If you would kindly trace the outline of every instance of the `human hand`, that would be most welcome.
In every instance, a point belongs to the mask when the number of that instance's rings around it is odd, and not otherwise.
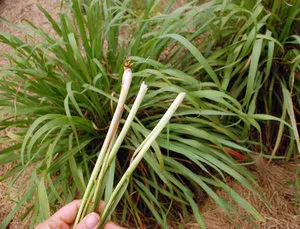
[[[72,229],[76,218],[77,213],[79,209],[81,202],[81,200],[74,200],[56,212],[55,214],[45,221],[36,226],[35,229]],[[100,217],[98,213],[94,212],[89,214],[77,225],[76,229],[96,229],[100,222]],[[105,224],[104,229],[122,229],[122,227],[120,227],[111,222],[109,222]],[[101,202],[99,206],[99,212],[103,209],[104,203],[105,202]]]

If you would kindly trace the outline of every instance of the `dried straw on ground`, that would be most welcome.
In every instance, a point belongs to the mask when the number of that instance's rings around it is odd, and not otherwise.
[[[255,207],[265,220],[260,222],[251,223],[240,215],[246,216],[245,210],[235,204],[236,208],[241,215],[233,214],[233,221],[241,227],[239,228],[248,229],[256,228],[261,229],[296,229],[300,228],[300,206],[295,207],[295,188],[294,184],[296,176],[296,165],[291,163],[282,165],[277,165],[273,164],[267,165],[267,163],[262,160],[259,161],[256,174],[260,187],[260,191],[267,203],[264,202],[255,195],[232,179],[228,179],[228,184],[240,195],[248,201],[251,205]],[[203,215],[208,229],[228,229],[235,228],[234,224],[227,218],[225,214],[216,204],[212,199],[208,199],[202,208]],[[196,223],[190,222],[186,222],[184,227],[194,229],[199,228]],[[219,190],[217,194],[228,200],[229,199],[228,194],[223,191]]]

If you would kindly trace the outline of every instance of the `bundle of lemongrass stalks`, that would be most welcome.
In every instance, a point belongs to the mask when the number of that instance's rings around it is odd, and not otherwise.
[[[130,64],[125,64],[125,69],[122,80],[122,86],[119,98],[115,112],[105,139],[101,149],[99,155],[83,197],[81,205],[75,222],[75,227],[88,213],[95,211],[98,207],[99,202],[104,196],[106,186],[105,182],[109,172],[108,172],[113,163],[117,153],[129,129],[134,118],[147,91],[147,87],[145,83],[141,84],[138,94],[121,131],[115,140],[116,135],[124,108],[125,101],[132,81],[132,73]],[[140,161],[141,161],[147,151],[168,122],[181,103],[186,93],[180,93],[173,102],[164,115],[155,127],[135,151],[131,159],[131,162],[129,166],[118,183],[114,190],[111,190],[111,194],[109,197],[101,214],[101,223],[98,228],[103,228],[104,224],[108,220],[124,193],[128,185],[130,177]]]

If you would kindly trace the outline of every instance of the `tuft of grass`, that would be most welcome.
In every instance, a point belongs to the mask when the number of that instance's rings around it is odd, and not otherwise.
[[[121,224],[143,227],[156,224],[166,229],[170,218],[175,221],[192,213],[201,227],[205,228],[199,205],[198,195],[204,192],[216,201],[228,216],[236,209],[214,192],[219,188],[226,190],[234,200],[249,213],[253,221],[262,219],[259,213],[226,184],[225,177],[230,176],[255,193],[256,181],[250,172],[229,153],[234,152],[246,155],[250,163],[252,156],[272,148],[277,149],[283,140],[289,139],[289,146],[283,154],[288,160],[296,155],[299,142],[297,126],[299,114],[299,79],[299,37],[293,26],[299,14],[299,1],[282,2],[278,1],[212,1],[199,6],[194,0],[171,12],[173,1],[160,13],[155,8],[159,1],[150,0],[138,14],[132,8],[131,1],[101,0],[84,1],[72,0],[69,13],[61,12],[59,21],[55,21],[44,9],[40,8],[56,33],[54,37],[29,23],[26,27],[30,36],[39,37],[42,41],[29,43],[11,34],[0,32],[0,41],[11,46],[15,52],[4,56],[11,64],[0,68],[0,126],[1,130],[15,128],[14,132],[0,138],[0,142],[10,144],[8,148],[0,152],[0,163],[18,162],[11,172],[0,179],[15,175],[12,184],[29,165],[34,163],[35,167],[28,182],[32,185],[0,227],[6,227],[14,213],[27,201],[31,204],[28,212],[33,211],[31,226],[45,219],[56,206],[82,197],[99,151],[102,145],[119,96],[124,59],[132,60],[133,77],[132,86],[128,94],[129,104],[134,100],[141,82],[145,81],[149,89],[116,157],[112,162],[105,180],[105,200],[109,199],[115,185],[121,178],[129,164],[133,152],[156,125],[177,93],[186,92],[185,100],[167,126],[152,145],[128,181],[128,185],[113,217],[119,219]],[[276,151],[272,151],[271,159],[276,158]],[[132,105],[128,105],[124,110],[129,111]],[[34,194],[39,198],[32,202]],[[126,122],[121,118],[121,126]]]

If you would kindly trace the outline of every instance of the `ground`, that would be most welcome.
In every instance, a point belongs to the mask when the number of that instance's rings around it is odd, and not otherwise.
[[[273,163],[269,164],[262,159],[258,159],[255,167],[252,168],[260,187],[258,191],[265,199],[270,204],[267,204],[258,198],[258,196],[252,193],[233,180],[228,178],[227,183],[238,193],[256,208],[265,219],[264,221],[256,223],[257,228],[273,228],[292,229],[300,228],[300,208],[295,206],[295,187],[292,185],[295,180],[295,174],[296,166],[293,164],[277,165]],[[21,23],[25,19],[32,21],[35,25],[40,25],[47,31],[52,31],[46,20],[36,6],[37,1],[51,14],[57,15],[60,8],[60,0],[0,0],[0,16],[5,18],[11,21],[15,24]],[[200,205],[208,229],[217,229],[221,228],[225,229],[234,228],[234,224],[228,219],[223,211],[215,204],[213,200],[209,199]],[[22,188],[22,180],[27,179],[24,175],[16,184],[13,188],[9,190],[9,180],[0,183],[0,223],[15,205],[14,199],[18,199],[21,190],[25,190]],[[16,216],[11,223],[10,228],[28,228],[29,218],[21,222],[20,217],[25,209],[24,207]],[[233,220],[238,223],[241,227],[246,229],[255,228],[255,226],[235,213]],[[9,32],[22,36],[23,34],[19,31],[10,27],[4,23],[0,21],[0,31]],[[184,228],[199,228],[193,219],[183,220]],[[10,164],[0,167],[0,176],[4,174],[12,168],[14,164]],[[9,52],[9,48],[0,43],[0,53],[4,53]],[[218,190],[218,194],[228,199],[228,194]],[[0,59],[0,66],[7,63]],[[243,209],[237,208],[238,212],[245,213]],[[0,151],[6,146],[0,145]]]

